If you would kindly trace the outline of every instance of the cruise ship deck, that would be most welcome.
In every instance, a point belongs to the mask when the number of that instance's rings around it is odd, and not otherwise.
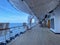
[[[0,0],[0,45],[60,45],[60,0]]]
[[[38,25],[34,26],[31,30],[29,30],[23,34],[22,34],[14,39],[14,40],[7,44],[8,45],[60,45],[60,35],[58,34],[56,34],[52,32],[47,28],[45,27],[41,27]]]

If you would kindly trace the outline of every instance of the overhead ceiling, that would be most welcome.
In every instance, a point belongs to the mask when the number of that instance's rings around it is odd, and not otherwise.
[[[29,6],[33,12],[34,12],[37,17],[41,17],[41,15],[44,15],[48,12],[54,9],[58,4],[58,0],[25,0],[25,1]]]
[[[24,12],[28,13],[32,15],[34,14],[40,19],[42,19],[44,16],[46,14],[50,11],[54,9],[54,7],[55,9],[58,4],[59,4],[59,0],[9,0],[14,6],[15,7],[18,9],[23,11]]]
[[[13,5],[12,6],[18,10],[23,11],[21,12],[27,13],[31,15],[33,15],[33,13],[26,3],[20,0],[9,0],[9,3]]]

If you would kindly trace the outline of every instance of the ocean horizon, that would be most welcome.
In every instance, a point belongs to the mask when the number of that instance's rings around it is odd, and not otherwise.
[[[9,23],[9,27],[21,26],[23,26],[23,23]]]

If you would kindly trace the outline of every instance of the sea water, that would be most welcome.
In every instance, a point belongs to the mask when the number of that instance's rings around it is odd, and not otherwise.
[[[21,26],[24,24],[22,23],[11,23],[10,22],[9,27]]]
[[[23,23],[10,23],[9,26],[10,28],[13,27],[16,27],[14,30],[14,28],[12,28],[11,32],[12,30],[14,33],[23,32],[26,30],[23,28]],[[21,26],[19,28],[20,28],[21,29],[17,29],[16,28],[18,28],[18,27],[15,26]]]

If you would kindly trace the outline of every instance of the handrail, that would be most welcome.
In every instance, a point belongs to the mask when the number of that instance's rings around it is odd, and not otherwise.
[[[14,26],[16,27],[5,28],[0,29],[0,31],[5,30],[11,29],[14,28],[23,27],[21,26]]]

